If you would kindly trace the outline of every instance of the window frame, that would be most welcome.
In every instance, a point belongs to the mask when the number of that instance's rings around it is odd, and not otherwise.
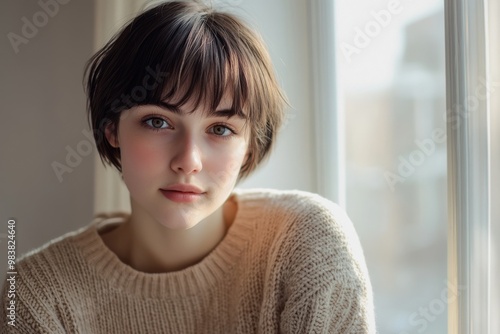
[[[336,54],[335,6],[334,1],[312,0],[308,2],[311,49],[311,59],[310,63],[313,101],[312,102],[315,129],[316,165],[316,191],[321,195],[335,202],[345,209],[346,205],[346,186],[345,123],[344,110],[339,102],[338,85],[338,77]]]
[[[490,170],[490,115],[488,94],[480,94],[478,88],[479,83],[484,82],[487,93],[489,84],[487,22],[487,0],[445,0],[446,77],[447,97],[448,213],[448,263],[449,293],[458,297],[451,300],[448,309],[448,332],[461,334],[472,333],[490,333],[490,276],[491,263]],[[460,122],[456,122],[457,115]]]

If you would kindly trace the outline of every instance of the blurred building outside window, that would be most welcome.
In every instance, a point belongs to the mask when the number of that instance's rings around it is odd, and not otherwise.
[[[346,208],[357,229],[364,248],[374,291],[377,331],[381,333],[447,333],[447,327],[447,278],[446,121],[444,9],[443,2],[438,0],[410,1],[365,0],[353,2],[343,0],[336,2],[337,60],[339,75],[339,96],[346,121]]]

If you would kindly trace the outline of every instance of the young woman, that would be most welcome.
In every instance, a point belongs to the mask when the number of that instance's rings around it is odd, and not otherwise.
[[[89,117],[101,159],[119,170],[130,193],[131,213],[112,213],[98,216],[91,224],[61,237],[26,255],[17,264],[16,326],[8,325],[5,287],[2,326],[10,333],[375,333],[371,286],[359,240],[347,215],[336,205],[320,196],[305,192],[261,189],[249,190],[234,189],[237,183],[252,173],[269,154],[284,116],[285,99],[277,83],[269,56],[261,39],[235,16],[217,11],[197,1],[171,1],[150,8],[127,25],[101,50],[90,59],[86,71]]]

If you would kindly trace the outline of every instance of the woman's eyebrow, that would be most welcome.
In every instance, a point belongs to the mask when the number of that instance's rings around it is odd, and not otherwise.
[[[213,110],[208,113],[208,115],[211,117],[225,117],[229,119],[230,118],[234,116],[241,119],[245,119],[244,115],[235,111],[235,110],[230,108],[228,109]]]

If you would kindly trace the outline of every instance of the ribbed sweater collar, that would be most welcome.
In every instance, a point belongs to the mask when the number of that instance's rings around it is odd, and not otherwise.
[[[215,285],[222,284],[251,238],[258,216],[263,213],[259,209],[258,198],[253,194],[236,189],[233,193],[238,204],[238,210],[234,220],[222,241],[204,258],[198,263],[183,270],[167,273],[147,273],[138,271],[121,261],[104,243],[97,231],[109,224],[122,222],[123,218],[113,218],[102,220],[95,220],[80,233],[76,234],[73,238],[76,245],[80,248],[84,258],[90,267],[98,273],[113,288],[135,296],[146,298],[176,298],[205,293]]]

